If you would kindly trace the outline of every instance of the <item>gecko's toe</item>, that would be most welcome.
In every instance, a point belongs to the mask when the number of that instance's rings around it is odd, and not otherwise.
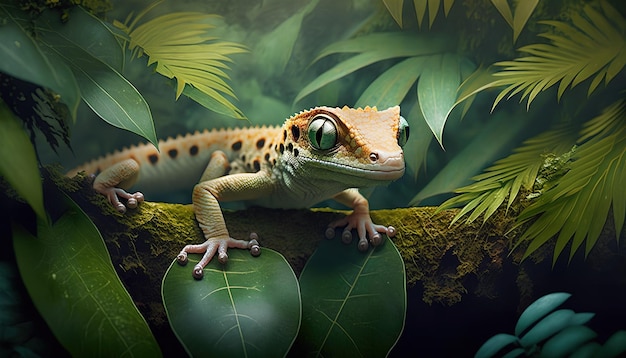
[[[378,233],[374,233],[370,238],[370,242],[371,242],[373,246],[377,246],[381,244],[382,242],[382,236]]]
[[[126,212],[127,208],[126,207],[123,203],[119,202],[115,204],[115,208],[118,212],[122,213],[122,214]]]
[[[331,227],[327,227],[325,231],[325,235],[326,239],[333,239],[335,236],[335,229]]]
[[[346,228],[342,233],[341,239],[344,244],[350,244],[352,241],[352,233],[350,229]]]
[[[218,261],[222,264],[226,264],[228,261],[228,256],[226,252],[219,252],[218,257]]]
[[[369,246],[367,239],[363,238],[361,239],[359,239],[358,246],[359,251],[364,252],[368,250]]]
[[[253,257],[257,257],[261,254],[260,245],[259,245],[257,240],[255,239],[251,239],[248,243],[248,247],[250,251],[250,253]],[[252,237],[252,233],[250,236]]]
[[[390,237],[390,238],[395,236],[397,232],[395,228],[392,226],[388,226],[387,229],[387,236]]]
[[[203,278],[203,267],[200,265],[196,265],[194,268],[193,272],[192,274],[195,279],[199,280]]]
[[[179,265],[184,266],[187,264],[188,260],[188,256],[187,252],[183,251],[181,251],[177,256],[177,261]]]

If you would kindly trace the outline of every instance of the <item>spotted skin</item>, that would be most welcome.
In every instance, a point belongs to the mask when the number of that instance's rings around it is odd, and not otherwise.
[[[368,202],[356,188],[384,185],[401,177],[405,170],[402,146],[408,138],[408,126],[400,114],[400,108],[396,106],[382,111],[368,107],[362,109],[319,107],[298,113],[287,119],[282,126],[227,129],[198,132],[159,142],[160,152],[150,145],[133,146],[92,161],[69,172],[73,176],[76,172],[99,173],[94,182],[94,189],[106,196],[115,208],[123,212],[140,204],[144,199],[143,194],[125,192],[132,187],[163,191],[179,188],[194,187],[192,201],[196,218],[206,240],[203,244],[185,246],[177,257],[180,264],[187,264],[187,253],[201,253],[203,257],[193,270],[193,277],[202,279],[204,267],[215,255],[222,264],[228,260],[227,248],[250,249],[253,255],[261,254],[255,233],[249,241],[231,238],[224,222],[219,202],[243,201],[253,205],[278,208],[303,208],[331,198],[353,209],[350,215],[329,224],[325,234],[329,238],[334,237],[335,228],[343,227],[342,241],[352,242],[352,229],[356,230],[359,241],[358,248],[363,251],[382,242],[382,235],[395,236],[395,229],[372,223]]]

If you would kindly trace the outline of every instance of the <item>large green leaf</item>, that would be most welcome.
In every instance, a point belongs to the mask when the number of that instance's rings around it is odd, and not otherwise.
[[[73,119],[75,117],[80,98],[79,89],[71,70],[61,61],[54,56],[49,56],[37,41],[30,34],[31,19],[27,14],[12,6],[0,3],[0,16],[4,19],[0,27],[0,71],[12,76],[50,89],[60,95],[59,100],[67,106]]]
[[[38,163],[35,150],[28,136],[25,132],[21,123],[16,119],[11,111],[1,99],[0,102],[0,144],[0,174],[33,209],[40,219],[45,219],[46,217],[43,201],[43,197],[42,184],[38,167]]]
[[[343,245],[339,239],[323,241],[307,263],[300,277],[303,311],[302,325],[297,343],[305,355],[339,357],[343,356],[382,357],[386,356],[395,344],[403,329],[406,310],[406,285],[403,261],[392,242],[386,239],[383,245],[362,253],[353,245]]]
[[[494,357],[503,349],[508,346],[515,344],[519,344],[519,340],[518,337],[509,334],[501,333],[493,336],[484,343],[475,354],[474,358],[487,358]]]
[[[184,267],[173,262],[163,279],[162,294],[170,325],[189,354],[195,356],[281,357],[286,355],[296,336],[300,324],[301,306],[298,282],[288,263],[281,255],[269,249],[263,248],[261,257],[254,258],[245,250],[230,250],[228,265],[223,265],[213,259],[204,270],[204,277],[200,282],[191,276],[191,266],[198,262],[201,255],[189,254],[189,265]]]
[[[80,86],[82,98],[89,107],[104,120],[113,126],[133,132],[143,137],[156,146],[158,142],[150,110],[146,101],[131,83],[114,69],[89,53],[85,47],[83,41],[75,41],[73,32],[68,34],[60,20],[47,22],[48,27],[41,29],[41,41],[47,45],[47,51],[62,58],[71,68]],[[101,26],[97,22],[94,26]]]
[[[457,97],[457,90],[461,81],[461,74],[460,63],[462,59],[459,55],[445,53],[447,54],[436,55],[430,56],[425,63],[423,72],[417,86],[417,95],[421,110],[424,117],[439,143],[443,146],[442,141],[443,131],[447,118],[454,107]]]
[[[37,308],[57,338],[72,356],[81,357],[157,357],[161,355],[159,348],[147,325],[116,274],[101,236],[89,218],[68,198],[62,194],[55,201],[55,207],[63,213],[52,226],[38,219],[36,237],[18,225],[13,226],[13,243],[20,272],[29,294]]]

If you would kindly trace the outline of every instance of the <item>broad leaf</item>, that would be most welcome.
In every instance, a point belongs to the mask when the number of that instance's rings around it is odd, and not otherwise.
[[[35,150],[28,136],[25,132],[22,123],[16,119],[10,109],[0,100],[0,142],[0,176],[4,177],[11,186],[32,208],[40,219],[45,220],[46,215],[43,203],[43,197],[42,184]]]
[[[383,245],[370,250],[364,253],[357,250],[356,245],[343,245],[339,239],[322,241],[318,248],[308,261],[300,277],[303,311],[302,325],[297,343],[303,354],[318,356],[337,356],[383,357],[387,355],[396,342],[403,330],[406,307],[406,285],[403,261],[392,242],[386,239]]]
[[[520,342],[524,347],[531,347],[546,340],[570,325],[570,320],[575,315],[574,311],[567,309],[560,309],[549,314],[536,323],[528,332],[521,337]]]
[[[79,43],[74,42],[73,38],[67,37],[63,32],[63,24],[59,21],[49,23],[49,27],[42,31],[41,39],[47,46],[47,51],[62,58],[71,68],[79,84],[83,100],[95,113],[108,123],[116,127],[130,131],[143,137],[156,146],[158,141],[149,107],[145,100],[132,84],[111,67],[93,56]]]
[[[254,258],[245,250],[230,250],[228,265],[223,265],[213,259],[204,270],[204,278],[199,281],[194,279],[191,274],[191,267],[197,263],[201,256],[196,254],[189,254],[189,264],[184,267],[173,261],[163,280],[162,296],[170,324],[176,335],[191,356],[204,356],[208,355],[220,357],[236,356],[241,357],[276,357],[285,356],[294,340],[300,324],[301,308],[298,283],[294,274],[286,260],[279,254],[269,249],[263,248],[261,257]]]
[[[0,14],[6,22],[0,25],[0,54],[2,58],[0,62],[0,71],[20,79],[48,88],[60,95],[59,100],[67,106],[73,119],[75,117],[80,98],[79,89],[71,70],[61,61],[54,56],[49,56],[38,41],[33,38],[30,31],[31,21],[30,17],[17,8],[4,4],[0,4]]]
[[[439,143],[443,146],[442,141],[443,130],[447,119],[455,104],[457,96],[457,89],[461,83],[460,64],[461,58],[453,54],[444,54],[438,55],[430,56],[425,63],[423,72],[417,86],[417,95],[421,110],[424,117]]]
[[[37,238],[20,226],[13,226],[13,244],[21,276],[35,305],[59,341],[73,356],[80,357],[92,356],[131,357],[157,357],[161,355],[159,348],[146,323],[116,274],[101,236],[89,218],[68,198],[61,194],[55,199],[55,206],[64,212],[51,226],[39,219],[37,225]]]
[[[230,87],[225,81],[229,76],[223,71],[228,69],[229,55],[246,52],[245,48],[238,43],[218,41],[209,34],[209,29],[216,27],[210,22],[218,16],[195,12],[181,12],[163,15],[148,21],[134,28],[125,26],[117,23],[130,37],[129,49],[133,51],[140,57],[144,53],[149,56],[148,65],[156,64],[156,71],[167,77],[176,79],[176,99],[182,94],[186,86],[192,86],[199,91],[195,93],[196,97],[200,93],[211,98],[220,104],[222,113],[224,108],[228,109],[228,115],[235,118],[245,118],[242,112],[229,101],[224,95],[235,97]],[[212,103],[208,101],[201,101],[203,105]]]

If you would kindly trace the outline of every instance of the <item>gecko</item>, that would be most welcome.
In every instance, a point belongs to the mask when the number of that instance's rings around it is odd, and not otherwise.
[[[352,242],[352,229],[356,230],[359,250],[367,251],[370,243],[375,247],[382,243],[382,234],[392,237],[396,234],[395,228],[374,224],[370,216],[368,201],[357,189],[387,184],[401,177],[405,170],[403,147],[409,136],[409,125],[401,115],[399,105],[381,111],[374,107],[357,108],[320,106],[297,113],[286,120],[282,126],[268,126],[206,130],[160,141],[158,150],[152,144],[141,144],[104,156],[71,170],[68,175],[72,176],[81,171],[96,175],[93,184],[94,189],[108,198],[109,202],[120,212],[136,208],[144,199],[142,192],[127,192],[135,187],[156,190],[193,187],[192,204],[196,220],[205,238],[204,243],[186,245],[177,256],[177,263],[187,265],[188,253],[198,253],[203,255],[192,271],[193,278],[202,279],[206,265],[217,255],[218,262],[224,264],[228,261],[228,248],[249,249],[253,257],[261,254],[257,234],[251,233],[248,241],[230,237],[219,202],[243,201],[247,204],[273,208],[306,208],[330,198],[353,209],[350,214],[327,225],[325,236],[330,239],[335,236],[335,229],[343,227],[342,242]]]

